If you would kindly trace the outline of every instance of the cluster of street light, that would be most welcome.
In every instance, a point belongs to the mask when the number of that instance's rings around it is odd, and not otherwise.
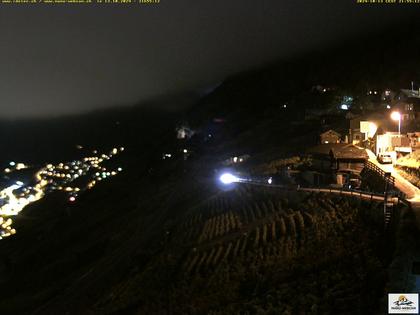
[[[79,194],[84,191],[93,188],[97,183],[121,172],[123,169],[120,167],[114,170],[109,170],[102,164],[123,151],[124,147],[114,148],[107,154],[97,154],[97,150],[93,151],[95,155],[82,158],[82,159],[55,165],[51,164],[47,164],[35,173],[33,182],[26,184],[20,181],[15,182],[0,191],[0,240],[16,233],[16,231],[12,226],[13,221],[11,217],[16,215],[24,209],[27,205],[41,199],[47,194],[54,191],[61,191],[65,192],[70,203],[75,202]],[[4,169],[4,173],[8,173],[28,167],[22,163],[9,162],[10,167]]]
[[[23,163],[17,163],[13,161],[12,160],[9,164],[9,167],[5,168],[4,171],[6,173],[10,173],[14,171],[17,171],[28,168],[28,166]]]
[[[163,153],[162,156],[162,160],[164,160],[174,158],[176,157],[176,154],[170,153]],[[182,152],[182,157],[183,155],[184,160],[186,160],[191,152],[189,152],[189,150],[184,148],[179,152]]]

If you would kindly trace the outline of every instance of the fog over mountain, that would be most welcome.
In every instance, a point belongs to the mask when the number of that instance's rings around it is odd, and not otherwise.
[[[353,1],[273,1],[207,1],[193,2],[185,0],[165,1],[155,5],[66,5],[2,6],[0,12],[0,26],[2,33],[0,40],[0,116],[8,118],[25,117],[46,117],[83,112],[123,104],[132,104],[170,93],[188,91],[199,92],[211,89],[228,75],[273,61],[315,49],[321,49],[327,43],[339,42],[342,38],[353,35],[366,35],[384,26],[403,22],[416,13],[411,6],[358,5]]]

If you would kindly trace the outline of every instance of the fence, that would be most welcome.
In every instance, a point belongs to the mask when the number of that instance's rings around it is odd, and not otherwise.
[[[381,176],[384,180],[386,182],[387,182],[391,189],[394,187],[395,187],[395,178],[388,173],[387,173],[379,167],[373,163],[369,161],[366,161],[365,164],[365,168],[374,172]]]
[[[244,182],[244,184],[249,184],[258,186],[262,186],[274,188],[279,188],[283,190],[294,191],[312,192],[336,194],[357,197],[361,199],[373,200],[380,201],[384,201],[385,195],[386,194],[367,191],[356,190],[352,189],[342,189],[327,187],[305,187],[295,186],[279,185],[263,183],[248,182]],[[389,192],[387,195],[387,200],[396,203],[402,203],[410,207],[410,203],[402,196],[398,193],[394,192]]]

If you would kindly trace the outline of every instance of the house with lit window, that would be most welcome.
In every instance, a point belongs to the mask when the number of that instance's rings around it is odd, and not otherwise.
[[[398,111],[401,115],[401,121],[411,121],[417,119],[415,118],[420,118],[420,89],[416,90],[406,89],[401,89],[395,96],[392,105],[392,109]]]
[[[302,174],[303,177],[308,183],[317,185],[324,184],[331,184],[341,186],[354,180],[358,179],[361,172],[364,167],[368,157],[366,150],[352,144],[344,143],[331,143],[327,144],[322,144],[307,149],[306,153],[311,159],[311,170],[307,171]]]
[[[349,139],[349,143],[356,144],[362,143],[362,142],[374,137],[376,133],[379,126],[383,126],[385,120],[383,114],[373,114],[368,116],[360,116],[354,117],[349,120],[349,133],[348,137]]]
[[[420,150],[420,132],[411,132],[407,133],[407,135],[408,138],[410,143],[410,147],[411,147],[413,151]]]
[[[320,142],[321,144],[336,143],[340,143],[341,141],[341,134],[331,129],[321,133],[320,138]]]

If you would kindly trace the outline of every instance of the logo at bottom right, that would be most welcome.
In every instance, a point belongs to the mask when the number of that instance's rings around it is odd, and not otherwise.
[[[419,305],[418,293],[389,293],[388,296],[388,314],[418,314],[419,310],[418,303]]]

